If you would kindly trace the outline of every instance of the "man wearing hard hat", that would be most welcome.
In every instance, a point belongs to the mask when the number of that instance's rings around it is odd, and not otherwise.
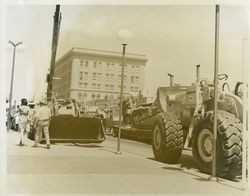
[[[41,135],[43,130],[44,131],[45,139],[46,139],[47,149],[50,149],[50,145],[49,130],[49,124],[51,116],[51,110],[49,106],[48,106],[46,101],[44,100],[42,100],[39,102],[40,106],[37,110],[37,111],[35,115],[35,123],[37,123],[37,128],[35,136],[35,142],[34,147],[37,147],[40,139],[40,133]]]

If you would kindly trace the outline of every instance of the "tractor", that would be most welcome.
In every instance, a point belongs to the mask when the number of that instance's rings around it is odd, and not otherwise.
[[[214,85],[208,83],[208,79],[201,79],[199,76],[199,66],[197,66],[197,77],[195,85],[189,86],[175,86],[172,84],[168,87],[159,88],[156,101],[154,105],[159,111],[156,115],[152,131],[152,146],[154,155],[157,160],[169,163],[176,163],[180,158],[183,147],[191,147],[193,155],[199,169],[205,173],[211,173],[212,167],[213,135],[213,127]],[[242,99],[238,96],[232,93],[219,90],[218,95],[218,106],[217,123],[218,127],[217,150],[217,174],[221,177],[231,179],[241,174],[242,154],[242,122],[243,108]],[[218,78],[222,81],[228,78],[226,74],[221,74]],[[221,87],[228,86],[228,83],[224,82]]]
[[[153,103],[146,106],[135,109],[131,115],[131,128],[127,129],[125,127],[121,129],[122,134],[128,132],[135,134],[141,133],[141,135],[150,136],[152,145],[153,153],[156,160],[170,164],[174,164],[178,162],[184,148],[191,148],[193,156],[200,171],[210,174],[212,169],[213,135],[213,128],[214,84],[210,83],[207,79],[200,78],[200,67],[197,66],[196,80],[194,84],[189,86],[182,86],[173,84],[173,75],[169,74],[170,78],[170,87],[159,87],[157,91],[157,95],[156,99]],[[218,93],[217,134],[217,175],[223,178],[232,179],[241,174],[242,160],[242,128],[243,108],[242,99],[225,88],[230,86],[225,80],[229,77],[225,74],[221,74],[218,78],[221,86]]]

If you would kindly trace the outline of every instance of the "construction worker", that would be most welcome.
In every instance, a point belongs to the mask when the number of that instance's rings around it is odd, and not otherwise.
[[[21,105],[20,105],[18,110],[19,114],[19,123],[18,123],[20,134],[20,141],[19,146],[24,146],[24,131],[25,131],[28,119],[29,110],[28,103],[27,99],[23,98],[22,100],[21,98]]]
[[[15,105],[12,105],[10,111],[10,125],[9,123],[10,127],[8,127],[12,130],[15,130]]]
[[[130,114],[131,116],[133,106],[132,99],[132,95],[128,95],[130,96],[126,97],[123,103],[123,119],[124,123],[129,124],[131,123]]]
[[[15,131],[18,131],[19,115],[19,111],[18,113],[19,109],[19,105],[17,105],[17,109],[14,115],[15,121]]]
[[[48,106],[46,101],[45,100],[41,100],[39,103],[40,107],[37,110],[35,116],[35,123],[37,124],[37,128],[35,136],[35,143],[33,147],[37,147],[40,139],[40,133],[41,135],[43,130],[44,131],[45,139],[46,139],[47,149],[50,149],[50,145],[49,130],[49,124],[51,116],[51,110],[49,106]]]

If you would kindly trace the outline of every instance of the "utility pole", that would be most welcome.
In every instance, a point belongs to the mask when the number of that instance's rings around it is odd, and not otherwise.
[[[211,179],[218,181],[217,174],[217,120],[218,102],[218,80],[219,54],[219,22],[220,10],[220,6],[218,5],[216,5],[215,14],[215,51],[214,56],[215,54],[214,65],[214,109],[213,128],[213,151],[212,158],[213,156],[212,165],[212,175]]]
[[[60,5],[56,5],[56,10],[54,16],[53,34],[52,37],[52,51],[50,65],[50,72],[47,76],[46,80],[48,84],[47,91],[47,100],[50,101],[52,97],[53,78],[54,76],[54,69],[56,57],[57,47],[59,37],[60,25],[61,20]]]

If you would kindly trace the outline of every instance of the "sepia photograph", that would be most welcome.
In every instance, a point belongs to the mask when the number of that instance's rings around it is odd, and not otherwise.
[[[248,108],[250,104],[248,98],[250,37],[250,5],[248,1],[202,1],[102,0],[98,1],[90,0],[55,1],[41,0],[5,0],[0,4],[1,16],[1,103],[0,164],[0,195],[205,195],[246,196],[250,195],[248,169],[250,167],[248,147],[250,135],[248,128],[249,121]]]

